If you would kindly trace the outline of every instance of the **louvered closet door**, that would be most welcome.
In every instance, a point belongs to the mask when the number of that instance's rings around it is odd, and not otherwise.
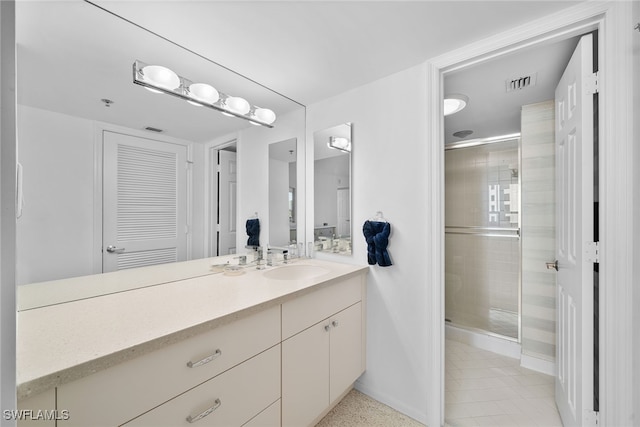
[[[186,260],[187,248],[187,189],[186,146],[110,132],[104,132],[103,185],[103,272],[107,272],[129,268]]]

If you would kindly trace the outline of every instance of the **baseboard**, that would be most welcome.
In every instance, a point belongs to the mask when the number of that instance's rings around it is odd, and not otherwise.
[[[520,359],[521,353],[521,345],[515,341],[479,332],[471,331],[447,324],[445,327],[445,335],[446,339],[450,339],[456,341],[478,348],[516,359]]]
[[[415,408],[409,407],[401,402],[386,394],[369,387],[358,380],[355,384],[355,389],[388,406],[402,413],[407,416],[416,420],[426,425],[427,422],[426,413]]]
[[[520,359],[520,366],[534,371],[546,374],[552,376],[556,376],[556,365],[554,361],[552,361],[540,358],[527,355],[523,353]]]

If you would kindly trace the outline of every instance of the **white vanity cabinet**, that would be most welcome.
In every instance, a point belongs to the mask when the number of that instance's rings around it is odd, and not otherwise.
[[[57,408],[68,410],[70,416],[68,420],[58,422],[58,427],[77,426],[109,426],[120,425],[202,384],[211,380],[216,392],[233,395],[235,391],[231,391],[223,386],[227,383],[217,377],[241,375],[255,363],[248,360],[259,359],[262,367],[266,367],[264,375],[256,375],[252,382],[263,387],[263,383],[277,390],[277,395],[273,398],[266,392],[256,397],[264,397],[264,404],[253,415],[245,411],[246,421],[271,404],[279,397],[280,378],[280,307],[276,306],[152,352],[127,361],[58,387],[57,394]],[[271,348],[271,357],[265,360],[256,356]],[[200,399],[202,393],[193,390],[194,399]],[[154,422],[148,425],[159,425]]]
[[[349,390],[365,368],[366,268],[317,260],[307,260],[308,264],[322,267],[318,277],[289,278],[284,265],[279,275],[267,276],[257,270],[230,279],[225,276],[195,278],[163,285],[26,311],[19,314],[19,332],[25,336],[18,353],[19,369],[18,393],[20,409],[46,410],[60,416],[52,423],[39,423],[58,427],[147,426],[303,427],[311,425],[327,413]],[[191,307],[173,315],[167,307]],[[199,295],[201,304],[194,304],[192,295]],[[33,424],[23,420],[20,427]],[[77,318],[84,320],[76,324],[71,321]]]
[[[357,378],[363,373],[365,368],[364,315],[364,276],[355,277],[311,293],[282,305],[283,338],[282,349],[282,426],[300,427],[313,425],[322,416],[350,389]]]

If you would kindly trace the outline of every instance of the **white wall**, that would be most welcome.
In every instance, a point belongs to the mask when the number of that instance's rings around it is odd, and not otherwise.
[[[94,204],[100,195],[95,194],[95,168],[97,156],[95,141],[99,129],[106,125],[85,119],[20,105],[18,109],[18,130],[19,150],[18,161],[23,165],[23,179],[24,207],[22,215],[17,222],[17,285],[91,274],[101,272],[101,265],[95,265],[96,254],[101,244],[101,236],[95,236]],[[203,257],[204,205],[204,154],[202,146],[194,145],[192,156],[194,160],[192,182],[192,258]],[[131,135],[140,135],[140,131],[131,130]]]
[[[0,6],[0,113],[0,221],[0,409],[12,409],[16,407],[15,350],[16,345],[15,286],[15,245],[16,241],[15,204],[15,165],[16,161],[15,108],[15,1],[1,1]],[[15,420],[3,420],[2,426],[15,426]]]
[[[18,160],[23,166],[23,183],[24,205],[22,216],[18,219],[17,264],[17,284],[24,284],[94,273],[93,259],[94,161],[94,124],[87,120],[29,107],[18,106],[18,129],[19,151]]]
[[[425,165],[429,164],[425,120],[427,108],[426,67],[418,66],[307,107],[307,151],[311,154],[307,160],[308,178],[312,182],[313,132],[347,122],[353,122],[352,218],[353,224],[353,257],[333,256],[337,261],[367,264],[366,243],[362,234],[362,223],[380,210],[391,224],[392,230],[388,248],[394,265],[390,267],[371,266],[368,278],[367,314],[367,369],[356,385],[360,390],[422,422],[426,421],[428,384],[440,378],[429,378],[428,368],[429,352],[427,341],[429,287],[441,285],[427,282],[429,262],[425,257],[432,232],[425,218],[431,206],[424,190],[428,177]],[[307,213],[314,212],[313,200],[307,200]],[[307,238],[312,237],[312,226],[307,226]],[[307,190],[312,191],[315,183],[307,182]],[[318,257],[331,257],[319,252]],[[308,223],[313,225],[313,219],[308,217]]]
[[[640,82],[637,77],[633,82],[633,88],[634,128],[633,132],[634,138],[634,162],[636,166],[633,170],[634,195],[633,216],[636,220],[634,226],[634,274],[636,286],[633,291],[633,325],[632,329],[634,334],[633,353],[634,369],[633,382],[634,386],[633,395],[634,425],[640,424],[640,288],[638,280],[640,276],[640,168],[636,167],[640,164]],[[633,36],[633,76],[640,76],[640,30]],[[635,1],[633,5],[633,23],[640,23],[640,2]]]

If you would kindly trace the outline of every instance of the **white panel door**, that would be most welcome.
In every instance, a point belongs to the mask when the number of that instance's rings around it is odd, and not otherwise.
[[[592,425],[593,411],[593,336],[594,332],[593,315],[593,265],[586,253],[594,234],[594,191],[593,90],[593,70],[592,35],[582,37],[556,89],[556,203],[557,249],[557,351],[556,401],[564,426]]]
[[[219,153],[219,199],[218,203],[219,217],[219,240],[218,255],[224,255],[236,253],[236,242],[237,220],[236,210],[237,202],[237,166],[236,153],[228,151],[222,150]]]
[[[103,139],[103,272],[107,272],[136,267],[187,260],[187,147],[118,133],[104,131]]]

